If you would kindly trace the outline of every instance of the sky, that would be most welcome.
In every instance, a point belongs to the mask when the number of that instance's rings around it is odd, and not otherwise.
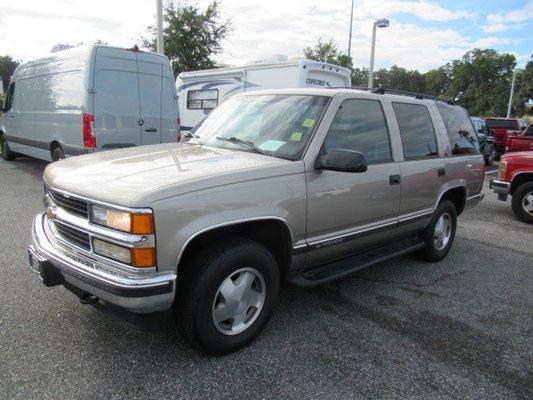
[[[352,42],[352,56],[356,67],[368,66],[373,22],[379,18],[390,18],[390,27],[377,30],[376,55],[375,62],[376,68],[389,67],[395,64],[405,68],[425,71],[461,57],[465,52],[474,48],[493,48],[499,51],[514,53],[521,67],[529,60],[533,52],[533,0],[430,0],[426,1],[408,0],[355,0]],[[155,23],[155,0],[0,0],[0,55],[9,55],[18,60],[25,61],[48,54],[53,45],[60,43],[93,43],[97,38],[113,45],[128,47],[140,43],[140,38],[146,34],[146,27]],[[302,56],[302,48],[314,46],[319,38],[334,39],[342,50],[347,51],[351,0],[219,0],[223,19],[230,19],[233,29],[223,44],[224,52],[214,57],[217,61],[235,66],[255,60],[266,59],[273,55]],[[204,8],[211,0],[183,1],[178,1]]]

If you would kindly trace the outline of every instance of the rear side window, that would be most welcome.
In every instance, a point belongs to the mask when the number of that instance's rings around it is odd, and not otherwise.
[[[437,107],[443,119],[451,147],[452,155],[471,155],[480,154],[479,145],[475,131],[466,111],[461,107],[449,105],[444,103],[436,102]]]
[[[494,119],[486,119],[486,124],[489,129],[499,129],[497,128],[512,130],[518,130],[519,128],[518,121],[512,119],[508,120],[500,119],[502,120]]]
[[[187,109],[213,109],[217,107],[218,103],[218,97],[219,93],[218,89],[212,89],[208,90],[189,90],[187,94]]]
[[[392,159],[389,134],[382,108],[379,101],[358,99],[344,101],[337,112],[324,142],[324,148],[326,152],[331,149],[344,149],[356,151],[363,153],[368,163],[373,163],[389,161]]]
[[[525,132],[524,135],[527,136],[533,136],[533,125],[529,125],[529,126]]]
[[[404,156],[405,160],[412,159],[416,159],[428,157],[433,157],[438,155],[437,143],[434,128],[427,107],[423,105],[403,103],[393,103],[393,107],[399,127],[403,146]]]

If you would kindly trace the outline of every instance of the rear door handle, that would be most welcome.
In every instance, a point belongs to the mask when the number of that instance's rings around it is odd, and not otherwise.
[[[389,177],[390,181],[390,185],[396,185],[401,183],[401,176],[399,175],[392,175]]]
[[[445,168],[441,168],[443,167],[439,168],[438,167],[437,173],[438,171],[438,176],[440,177],[444,177],[446,174]]]
[[[157,132],[157,129],[155,128],[147,128],[146,127],[145,132]]]

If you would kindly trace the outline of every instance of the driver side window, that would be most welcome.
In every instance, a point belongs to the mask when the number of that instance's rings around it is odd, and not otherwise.
[[[343,149],[357,151],[363,154],[368,164],[392,161],[392,154],[389,134],[383,110],[379,101],[362,99],[345,100],[337,112],[326,136],[323,147],[326,153],[331,149]]]
[[[12,107],[14,99],[14,94],[15,84],[16,83],[12,82],[9,87],[5,101],[5,105],[4,109],[5,111],[9,111]]]

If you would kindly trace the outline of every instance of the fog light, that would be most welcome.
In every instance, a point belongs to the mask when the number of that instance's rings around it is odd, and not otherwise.
[[[95,238],[93,241],[93,249],[95,253],[127,264],[131,264],[131,253],[129,248],[124,247],[120,246]]]

